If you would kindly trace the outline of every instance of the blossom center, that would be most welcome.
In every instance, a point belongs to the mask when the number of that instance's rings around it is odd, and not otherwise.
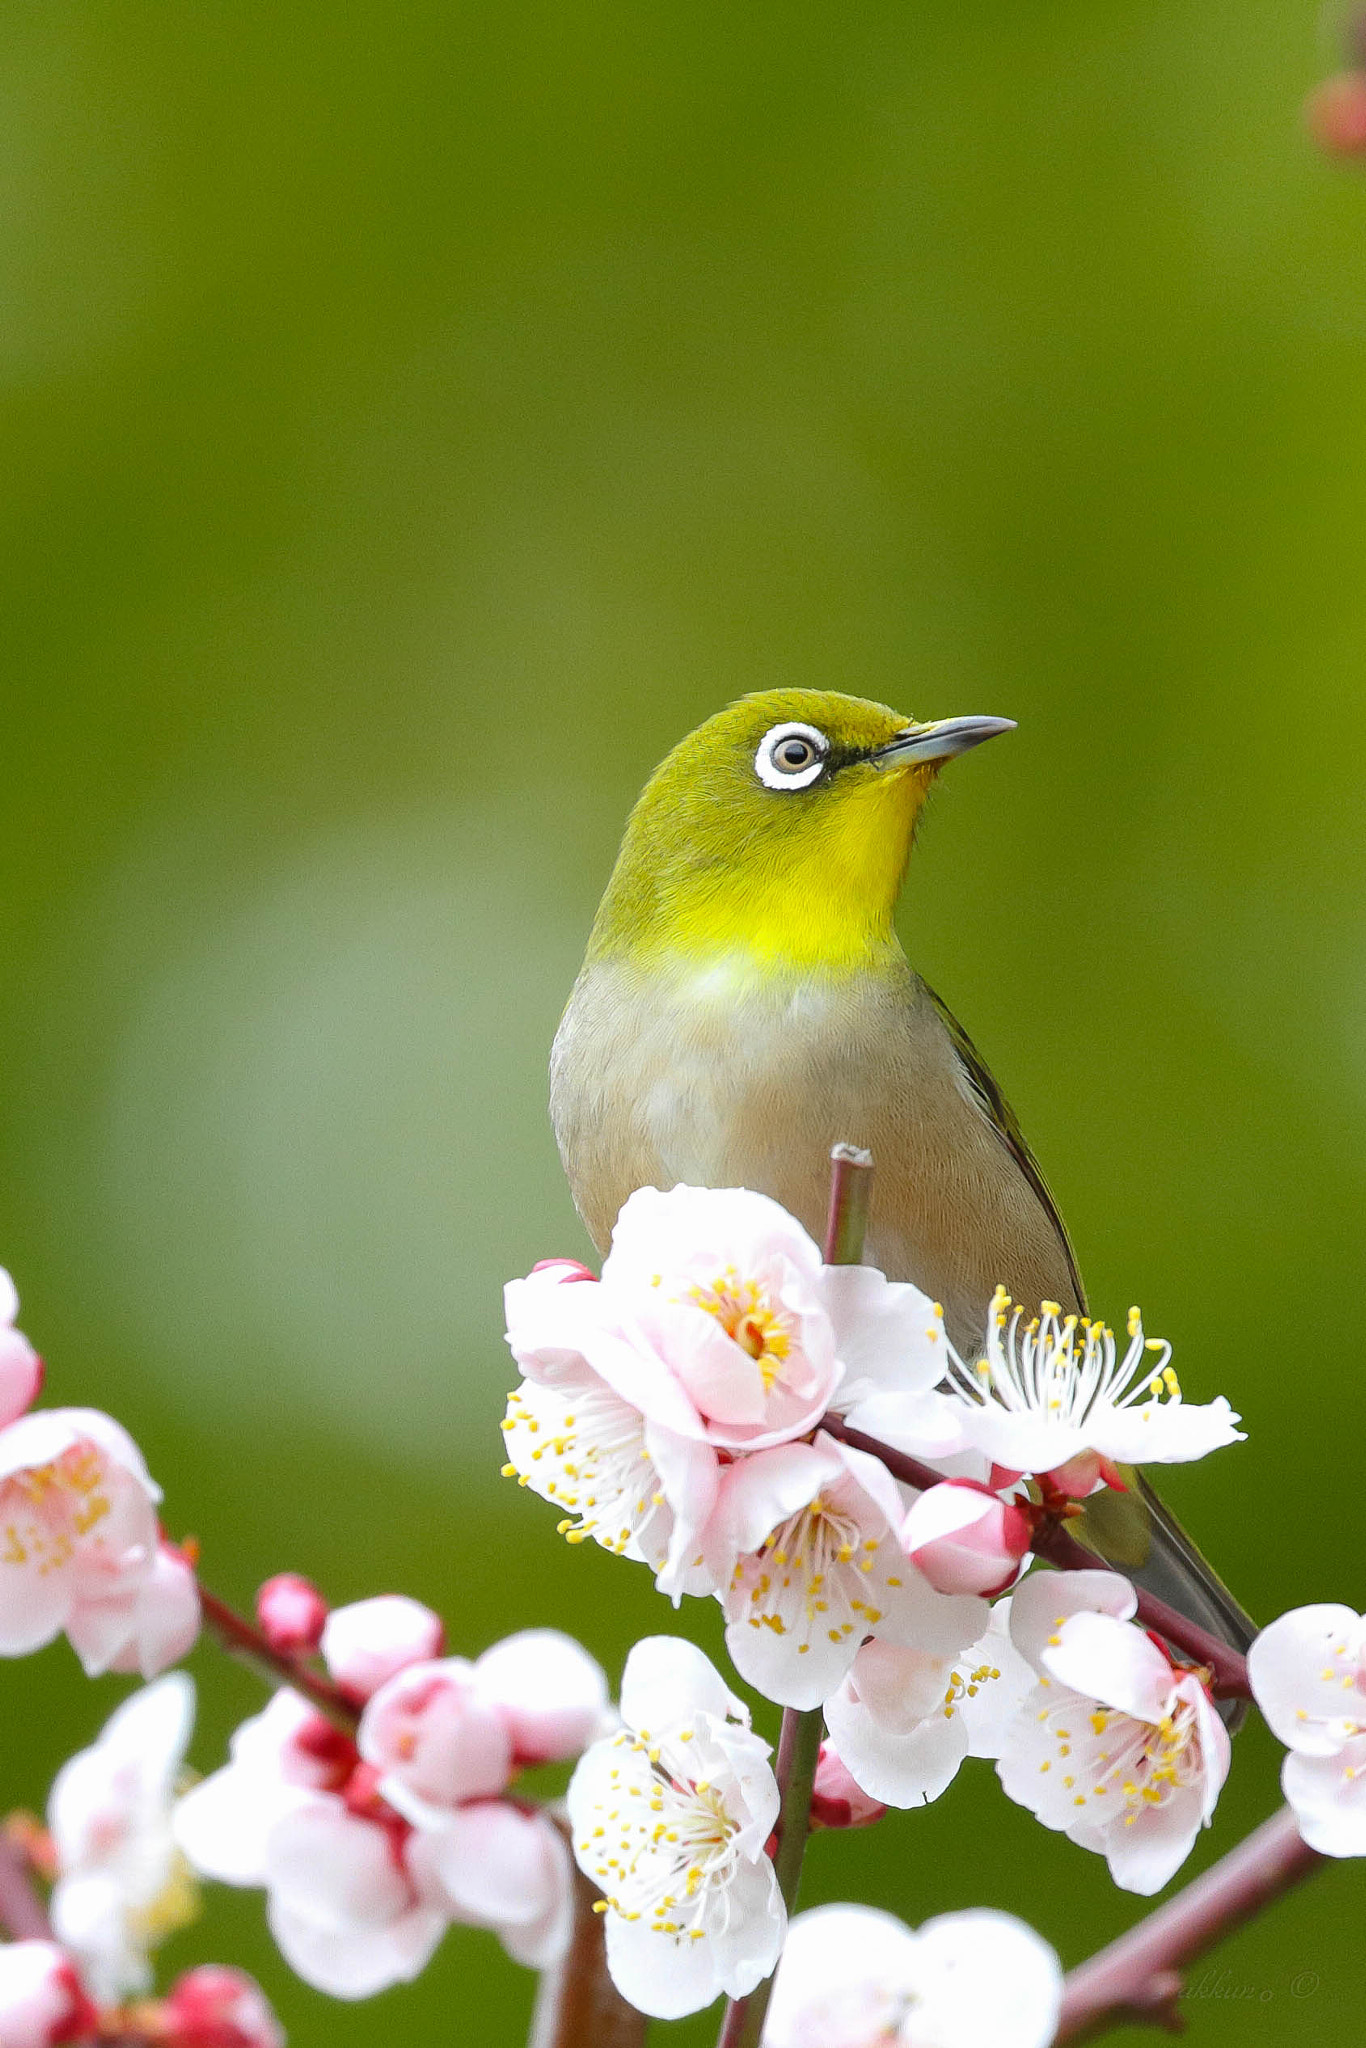
[[[111,1511],[111,1501],[105,1485],[105,1466],[94,1446],[84,1442],[75,1444],[53,1461],[16,1472],[0,1488],[0,1564],[35,1565],[40,1575],[65,1565],[73,1555],[76,1539],[88,1535]]]
[[[1086,1701],[1076,1694],[1039,1714],[1056,1744],[1056,1754],[1039,1765],[1041,1771],[1060,1770],[1063,1789],[1073,1793],[1072,1804],[1081,1809],[1095,1803],[1098,1817],[1133,1826],[1146,1809],[1163,1807],[1177,1793],[1204,1778],[1206,1766],[1195,1704],[1174,1691],[1159,1721],[1150,1722]],[[1079,1734],[1076,1724],[1079,1720],[1086,1725]]]
[[[1063,1313],[1059,1303],[1044,1301],[1038,1315],[1025,1320],[1023,1309],[999,1286],[991,1304],[987,1356],[970,1367],[951,1354],[949,1377],[956,1391],[977,1406],[992,1405],[1070,1428],[1081,1426],[1098,1409],[1126,1408],[1138,1402],[1181,1402],[1181,1390],[1166,1341],[1145,1338],[1139,1309],[1131,1308],[1127,1322],[1128,1347],[1120,1357],[1114,1332],[1101,1320]]]
[[[729,1266],[710,1283],[693,1285],[687,1298],[718,1321],[727,1334],[759,1367],[766,1391],[770,1391],[781,1364],[791,1352],[791,1321],[781,1309],[774,1306],[759,1282],[741,1279],[736,1269]]]
[[[667,1509],[657,1471],[645,1446],[643,1417],[635,1409],[609,1393],[578,1391],[553,1422],[536,1413],[518,1390],[509,1395],[507,1416],[502,1426],[512,1459],[503,1469],[504,1476],[515,1477],[569,1511],[556,1528],[569,1544],[578,1544],[592,1536],[599,1544],[619,1554]]]
[[[610,1773],[610,1799],[594,1802],[595,1823],[578,1844],[584,1854],[597,1857],[592,1870],[603,1891],[605,1908],[632,1922],[647,1919],[653,1932],[696,1941],[705,1937],[704,1917],[709,1895],[731,1878],[738,1857],[734,1844],[740,1825],[727,1810],[721,1789],[707,1779],[695,1776],[684,1746],[695,1739],[690,1729],[654,1745],[644,1730],[635,1735],[625,1730],[615,1739],[625,1757]]]
[[[819,1495],[771,1532],[755,1552],[738,1560],[731,1579],[732,1597],[747,1587],[747,1620],[752,1628],[766,1627],[779,1636],[794,1631],[806,1636],[822,1628],[833,1643],[843,1642],[856,1631],[866,1635],[882,1617],[883,1610],[867,1600],[867,1580],[873,1571],[882,1538],[866,1537],[854,1515]],[[807,1643],[800,1643],[798,1653],[805,1654]]]

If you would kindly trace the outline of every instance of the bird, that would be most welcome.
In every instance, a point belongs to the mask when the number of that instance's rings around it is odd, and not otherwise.
[[[830,691],[782,687],[745,696],[706,720],[668,753],[634,806],[550,1055],[550,1113],[571,1193],[590,1237],[604,1254],[625,1199],[641,1186],[749,1187],[776,1199],[820,1241],[828,1197],[831,1147],[848,1142],[872,1152],[878,1181],[863,1257],[893,1280],[909,1281],[942,1306],[948,1338],[965,1359],[979,1356],[989,1307],[999,1285],[1016,1301],[1084,1315],[1086,1292],[1061,1214],[1007,1101],[964,1028],[905,956],[893,920],[928,795],[946,763],[1015,726],[1010,719],[973,715],[918,721],[880,703]],[[1096,1494],[1071,1530],[1099,1555],[1220,1639],[1244,1650],[1256,1627],[1140,1474]]]

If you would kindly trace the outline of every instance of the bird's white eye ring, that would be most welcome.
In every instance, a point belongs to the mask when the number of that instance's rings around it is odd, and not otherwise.
[[[829,741],[818,729],[801,723],[789,722],[771,728],[763,737],[756,752],[754,766],[759,779],[768,789],[788,791],[808,787],[818,779],[825,769],[829,751]]]

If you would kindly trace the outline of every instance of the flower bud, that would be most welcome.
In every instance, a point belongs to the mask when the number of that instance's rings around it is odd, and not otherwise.
[[[536,1262],[531,1269],[532,1273],[549,1275],[560,1284],[588,1281],[594,1283],[598,1277],[582,1262],[566,1258],[554,1258]]]
[[[1032,1538],[1029,1518],[1017,1504],[1000,1501],[988,1488],[970,1480],[951,1480],[926,1490],[913,1504],[903,1524],[900,1538],[903,1549],[935,1590],[944,1594],[967,1594],[991,1597],[1013,1584]]]
[[[96,2034],[100,2016],[83,1988],[73,1963],[57,1943],[45,1940],[26,1940],[0,1946],[0,2038],[7,2048],[52,2048]]]
[[[171,2048],[284,2048],[285,2036],[262,1990],[248,1974],[228,1966],[206,1965],[193,1969],[178,1979],[162,2006],[160,2018],[166,2032],[157,2036]]]
[[[870,1826],[888,1811],[886,1804],[874,1799],[858,1785],[832,1745],[827,1742],[821,1746],[811,1802],[811,1823],[813,1828],[842,1829]]]
[[[1331,156],[1349,158],[1366,156],[1366,72],[1354,69],[1324,80],[1311,94],[1306,105],[1306,118],[1311,134],[1320,147]]]
[[[512,1739],[504,1713],[481,1692],[474,1667],[461,1658],[417,1664],[398,1673],[375,1694],[364,1710],[357,1738],[362,1757],[380,1773],[379,1790],[403,1811],[412,1801],[443,1808],[503,1792],[512,1774]]]
[[[319,1645],[332,1677],[353,1699],[368,1700],[390,1678],[409,1665],[439,1657],[444,1644],[444,1627],[436,1613],[405,1595],[378,1596],[330,1611],[322,1632]]]
[[[256,1618],[272,1650],[286,1654],[314,1651],[318,1646],[330,1611],[320,1592],[309,1580],[297,1574],[285,1572],[272,1577],[261,1586],[256,1597]]]

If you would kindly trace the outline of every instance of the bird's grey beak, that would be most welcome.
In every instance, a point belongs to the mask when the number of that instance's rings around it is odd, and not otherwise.
[[[1015,729],[1016,722],[1005,718],[985,716],[962,716],[932,722],[908,729],[874,752],[870,759],[876,767],[887,767],[940,762],[959,755],[995,736]]]

